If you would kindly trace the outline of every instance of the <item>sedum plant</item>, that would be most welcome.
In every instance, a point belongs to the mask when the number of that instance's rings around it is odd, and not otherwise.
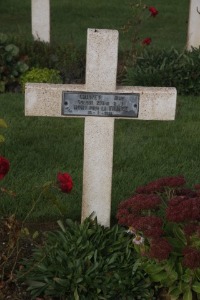
[[[160,288],[166,288],[172,300],[178,299],[189,300],[200,299],[200,185],[196,185],[194,190],[185,188],[185,179],[181,176],[173,177],[161,178],[136,189],[136,193],[130,198],[120,203],[118,208],[117,217],[119,224],[129,227],[129,231],[133,236],[133,240],[135,247],[141,258],[142,267],[149,275],[152,281],[156,283]]]
[[[5,92],[6,88],[10,85],[14,83],[18,83],[20,77],[24,72],[28,70],[28,66],[19,56],[19,48],[15,45],[8,42],[8,39],[6,35],[2,33],[0,33],[0,92]]]
[[[25,84],[29,82],[36,83],[62,83],[62,79],[60,75],[59,76],[59,71],[53,69],[43,68],[44,69],[36,68],[32,68],[32,69],[21,76],[21,82],[23,91],[25,88]]]
[[[96,299],[132,299],[154,299],[152,295],[153,293],[149,279],[141,269],[140,265],[136,259],[134,248],[131,240],[117,224],[111,228],[106,228],[97,224],[97,220],[88,218],[81,224],[68,220],[66,222],[66,226],[60,221],[58,222],[61,229],[56,232],[50,232],[46,234],[46,240],[43,246],[35,249],[31,259],[23,261],[23,268],[18,274],[18,278],[26,282],[32,297],[49,296],[61,299],[73,299],[77,300]]]

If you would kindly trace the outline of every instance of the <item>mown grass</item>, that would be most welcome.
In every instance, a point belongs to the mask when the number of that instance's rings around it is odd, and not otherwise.
[[[6,187],[16,193],[16,198],[5,194],[0,203],[0,215],[4,216],[11,213],[16,213],[19,218],[23,219],[40,193],[40,187],[49,180],[56,180],[57,171],[69,172],[72,176],[74,181],[74,189],[70,195],[63,195],[62,200],[68,212],[67,216],[73,219],[80,219],[81,210],[84,119],[76,119],[24,117],[24,96],[20,94],[0,94],[0,118],[4,118],[9,127],[3,131],[6,137],[6,143],[1,146],[0,151],[11,161],[11,170],[1,183],[1,187]],[[178,100],[176,120],[171,122],[117,120],[115,124],[112,200],[112,219],[115,215],[117,204],[125,198],[130,196],[135,188],[159,177],[183,174],[186,178],[189,186],[200,182],[199,170],[200,166],[199,138],[200,122],[199,112],[200,108],[200,97],[179,97]],[[112,1],[80,0],[75,1],[59,0],[51,0],[51,43],[64,44],[72,42],[78,47],[85,49],[87,28],[101,28],[120,29],[130,18],[129,0],[122,1],[116,0]],[[185,48],[187,33],[187,24],[189,4],[187,0],[172,0],[164,1],[146,0],[148,6],[155,6],[159,11],[157,18],[150,18],[145,22],[140,35],[141,39],[147,36],[151,36],[153,46],[160,48],[167,48],[174,47],[180,49]],[[31,1],[15,0],[0,1],[0,31],[16,37],[22,37],[26,40],[31,40]],[[55,207],[45,199],[41,199],[32,216],[32,220],[53,220],[58,218],[59,214]],[[120,31],[120,48],[123,52],[130,48],[131,32],[124,34]]]
[[[66,44],[72,42],[77,46],[85,49],[87,28],[96,28],[121,29],[132,17],[129,3],[137,3],[137,0],[126,0],[122,1],[118,0],[109,1],[103,0],[99,1],[93,0],[90,1],[84,0],[71,1],[67,0],[51,0],[51,41],[54,43]],[[160,11],[156,18],[149,18],[141,25],[140,40],[149,35],[152,39],[152,44],[159,48],[169,48],[172,46],[176,48],[184,48],[186,44],[189,1],[187,0],[172,0],[164,1],[148,0],[144,3],[149,6],[154,6]],[[19,36],[31,40],[31,1],[25,0],[7,0],[0,2],[0,31],[10,35]],[[131,46],[131,32],[124,34],[120,31],[120,49],[125,50]]]
[[[68,172],[72,175],[74,182],[73,192],[69,195],[63,195],[62,201],[66,206],[69,218],[80,219],[81,209],[83,150],[84,119],[27,117],[24,116],[24,95],[8,94],[0,95],[1,115],[9,125],[8,129],[4,130],[6,142],[1,149],[3,154],[11,161],[11,170],[2,183],[0,184],[16,192],[16,197],[5,196],[0,203],[0,214],[4,215],[17,211],[18,217],[23,218],[30,209],[33,201],[37,199],[42,185],[49,180],[55,180],[58,171]],[[199,148],[200,138],[199,134],[200,128],[200,97],[178,97],[176,121],[158,121],[116,120],[115,127],[112,198],[112,218],[114,218],[117,206],[120,201],[130,196],[136,187],[163,176],[182,175],[186,177],[189,186],[200,182],[200,155]],[[53,220],[59,217],[58,211],[49,201],[42,198],[32,216],[32,220]]]
[[[1,114],[8,124],[8,129],[4,130],[6,138],[6,142],[3,146],[4,150],[3,153],[11,162],[11,169],[8,176],[5,181],[5,185],[11,188],[17,195],[16,199],[10,199],[9,195],[5,200],[2,206],[2,213],[5,214],[10,211],[10,207],[17,208],[19,216],[24,216],[40,193],[42,185],[48,181],[56,180],[57,171],[68,172],[72,175],[75,185],[72,195],[63,197],[70,206],[70,210],[76,210],[81,200],[83,141],[83,120],[78,119],[75,123],[73,119],[66,120],[62,119],[42,118],[29,118],[24,116],[24,99],[23,95],[7,94],[1,96]],[[58,215],[58,211],[53,207],[47,203],[41,201],[36,212],[33,216],[40,218],[41,216],[48,219]],[[76,211],[75,215],[80,213]]]

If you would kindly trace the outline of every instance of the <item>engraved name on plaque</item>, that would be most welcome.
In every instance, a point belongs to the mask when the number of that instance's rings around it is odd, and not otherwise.
[[[137,118],[139,110],[139,93],[129,94],[124,93],[118,94],[120,93],[109,93],[87,92],[63,92],[62,99],[62,114],[65,115],[88,116],[93,116],[106,117],[110,116],[117,117],[132,117]]]

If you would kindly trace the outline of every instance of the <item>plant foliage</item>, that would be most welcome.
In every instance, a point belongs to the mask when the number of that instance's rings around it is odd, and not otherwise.
[[[174,300],[179,299],[190,300],[194,299],[193,296],[200,299],[200,197],[200,184],[196,185],[194,189],[185,188],[186,181],[183,176],[160,178],[136,189],[136,194],[127,200],[120,203],[118,210],[117,217],[120,224],[129,227],[129,231],[134,235],[133,241],[136,249],[141,257],[142,265],[144,269],[149,275],[152,281],[167,289],[169,294]]]
[[[18,82],[20,77],[24,72],[28,70],[28,66],[19,55],[19,48],[15,45],[9,42],[6,35],[2,33],[0,33],[0,92],[5,92],[7,86],[14,83]]]
[[[136,259],[134,248],[131,239],[129,239],[123,229],[116,225],[110,229],[97,224],[97,220],[92,220],[88,218],[81,225],[70,220],[66,221],[66,228],[61,221],[59,223],[61,230],[54,232],[48,232],[44,246],[34,250],[32,258],[23,262],[24,268],[17,276],[25,281],[29,286],[28,288],[33,298],[42,295],[57,297],[60,299],[115,299],[153,299],[151,287],[148,277],[145,276]]]
[[[200,95],[200,49],[194,48],[190,51],[179,51],[173,48],[169,50],[165,49],[166,50],[149,50],[145,49],[142,53],[137,59],[136,63],[132,66],[128,67],[126,77],[124,83],[130,85],[141,86],[176,87],[179,94],[182,95]]]
[[[21,56],[28,60],[30,68],[43,68],[54,69],[59,71],[62,77],[64,83],[69,83],[77,81],[83,81],[85,70],[85,53],[77,49],[74,45],[70,43],[64,46],[55,44],[51,44],[38,41],[29,42],[29,41],[22,40],[18,38],[15,42],[19,47]]]
[[[52,69],[46,69],[48,68],[41,69],[37,68],[33,68],[33,69],[27,72],[21,76],[21,82],[23,91],[25,87],[25,84],[29,82],[42,83],[62,83],[62,79],[60,75],[59,76],[59,71]]]

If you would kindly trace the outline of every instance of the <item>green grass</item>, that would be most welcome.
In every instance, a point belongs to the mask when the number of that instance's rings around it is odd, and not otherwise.
[[[10,207],[17,204],[17,210],[19,207],[19,216],[24,215],[24,206],[28,211],[31,206],[33,200],[36,200],[40,192],[41,185],[50,180],[56,180],[56,176],[58,171],[64,172],[65,171],[71,174],[75,183],[75,187],[73,191],[73,195],[64,197],[67,201],[70,207],[70,211],[75,211],[74,214],[78,215],[77,208],[77,204],[81,203],[82,168],[83,144],[83,120],[79,119],[75,123],[73,119],[68,120],[47,118],[24,118],[23,95],[7,94],[1,96],[1,114],[8,124],[9,128],[4,132],[6,136],[6,142],[3,146],[3,153],[11,162],[11,169],[8,176],[5,181],[5,185],[10,187],[17,195],[16,199],[9,200],[9,197],[6,197],[2,206],[4,213],[10,211]],[[45,218],[51,218],[58,214],[54,207],[50,207],[41,201],[38,212],[37,210],[35,217],[45,216]]]
[[[81,210],[84,119],[45,118],[29,117],[24,117],[24,96],[20,94],[0,94],[0,117],[4,118],[10,127],[2,132],[6,135],[6,143],[1,145],[0,152],[11,161],[11,170],[0,185],[16,192],[15,199],[5,194],[0,203],[0,215],[5,215],[16,212],[19,218],[23,219],[40,193],[40,187],[49,180],[56,180],[57,171],[68,172],[72,175],[74,182],[74,189],[70,195],[63,195],[62,200],[68,211],[68,217],[75,219],[80,219]],[[115,216],[117,204],[125,198],[130,196],[135,188],[159,177],[183,174],[186,178],[189,186],[200,182],[199,170],[200,166],[199,137],[200,125],[200,97],[179,97],[178,101],[176,121],[172,122],[117,120],[115,124],[112,200],[112,218]],[[72,41],[79,48],[85,49],[87,28],[101,28],[120,29],[130,18],[129,0],[122,1],[116,0],[111,1],[81,0],[74,1],[60,0],[51,0],[51,42],[59,44],[66,44]],[[147,5],[154,6],[160,11],[156,18],[149,18],[143,25],[140,34],[141,39],[148,36],[152,38],[154,46],[158,48],[167,48],[174,47],[180,49],[185,48],[187,33],[187,24],[189,4],[187,0],[169,0],[151,1],[147,0]],[[0,31],[16,37],[21,37],[25,40],[31,40],[31,1],[25,0],[9,0],[0,2]],[[32,216],[33,220],[54,220],[60,217],[55,207],[42,198]],[[130,46],[131,33],[123,34],[120,30],[120,49],[125,52]]]
[[[11,161],[11,170],[0,185],[9,188],[18,194],[15,198],[7,196],[0,200],[0,214],[3,215],[17,211],[17,215],[21,218],[30,210],[32,201],[38,197],[41,185],[50,180],[55,180],[58,171],[68,172],[72,175],[74,182],[74,189],[70,195],[63,195],[62,200],[68,211],[68,216],[74,219],[80,219],[81,209],[83,150],[84,119],[28,117],[24,117],[24,95],[8,94],[0,95],[1,116],[5,119],[9,126],[4,132],[6,143],[1,147],[2,153]],[[200,182],[199,170],[200,166],[199,136],[200,128],[200,97],[178,97],[176,121],[158,121],[116,120],[115,126],[112,201],[112,218],[115,216],[117,204],[122,200],[130,196],[136,187],[163,176],[182,175],[186,177],[189,186]],[[53,220],[59,217],[58,210],[50,203],[43,198],[32,216],[33,220]]]
[[[137,1],[123,0],[125,1],[115,0],[111,1],[103,0],[99,1],[93,0],[78,0],[74,1],[64,0],[51,0],[51,39],[53,43],[59,43],[64,44],[72,42],[79,47],[85,49],[86,41],[86,34],[87,28],[98,28],[119,29],[124,26],[131,17],[129,3],[137,3]],[[151,36],[154,46],[161,48],[174,46],[176,48],[184,48],[186,44],[188,14],[189,4],[188,0],[173,0],[162,0],[158,1],[154,0],[144,2],[149,6],[154,6],[160,11],[156,18],[150,18],[142,24],[142,30],[139,36],[141,40],[147,36]],[[16,36],[20,36],[31,41],[31,1],[25,0],[7,0],[0,2],[0,10],[1,14],[0,23],[0,31],[9,34]],[[130,34],[124,34],[120,30],[120,49],[125,50],[130,46]]]

